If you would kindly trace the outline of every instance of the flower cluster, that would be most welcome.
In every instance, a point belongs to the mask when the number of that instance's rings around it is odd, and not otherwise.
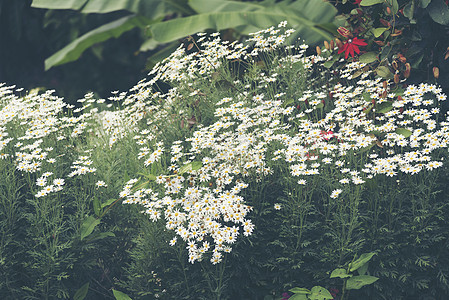
[[[223,42],[215,34],[209,42],[201,35],[203,49],[188,55],[181,47],[151,72],[154,78],[163,79],[175,86],[166,94],[157,93],[157,99],[164,99],[163,107],[172,109],[177,101],[187,101],[202,92],[194,81],[210,80],[219,68],[237,57],[248,65],[255,64],[257,53],[271,53],[272,57],[263,63],[271,63],[267,69],[253,77],[250,72],[232,82],[232,92],[216,101],[213,122],[199,126],[185,139],[166,145],[157,140],[158,133],[147,129],[139,134],[138,140],[153,147],[143,147],[139,155],[144,167],[151,171],[152,164],[162,164],[162,157],[169,157],[171,164],[163,174],[149,175],[151,187],[139,188],[141,180],[134,179],[127,183],[120,196],[125,198],[124,203],[140,204],[152,220],[165,219],[167,229],[173,230],[187,245],[190,263],[201,260],[206,252],[212,252],[211,263],[221,262],[223,252],[231,252],[231,246],[240,234],[250,235],[255,227],[248,218],[251,208],[240,194],[248,185],[248,180],[258,180],[274,172],[273,166],[287,164],[291,176],[298,177],[298,185],[306,185],[309,177],[325,174],[335,181],[335,189],[328,194],[331,199],[338,199],[349,185],[359,185],[380,175],[395,176],[399,172],[411,174],[440,167],[442,163],[431,156],[436,150],[447,147],[448,121],[436,123],[439,113],[436,102],[446,100],[439,87],[427,84],[408,87],[404,90],[392,90],[388,83],[366,71],[357,82],[354,73],[366,66],[359,62],[350,63],[340,73],[340,78],[353,79],[346,83],[336,81],[330,86],[306,76],[307,80],[317,85],[311,89],[303,89],[288,84],[290,71],[296,75],[324,69],[319,67],[327,60],[320,56],[304,56],[307,46],[301,45],[289,54],[278,52],[279,44],[291,32],[281,35],[278,29],[271,28],[257,33],[249,40],[251,47]],[[168,116],[161,107],[149,120],[149,125],[159,118]],[[184,84],[196,92],[187,95],[180,92]],[[275,210],[283,209],[280,204],[274,203]],[[145,88],[151,89],[153,79]],[[170,244],[178,242],[175,237]]]
[[[78,102],[83,106],[73,110],[50,91],[40,94],[32,92],[22,97],[16,96],[14,88],[0,85],[0,150],[2,159],[13,158],[20,172],[35,173],[36,197],[42,197],[62,189],[70,178],[97,172],[95,158],[88,149],[76,149],[75,142],[82,138],[93,141],[94,146],[112,150],[125,137],[130,136],[138,149],[137,157],[141,162],[141,176],[128,180],[119,195],[125,204],[139,204],[152,221],[163,220],[167,229],[172,230],[176,236],[169,243],[174,246],[180,238],[189,250],[189,262],[201,261],[206,255],[213,264],[219,263],[240,236],[250,236],[256,228],[249,217],[253,208],[244,197],[248,185],[273,175],[293,178],[299,191],[315,176],[324,176],[334,183],[328,194],[330,201],[337,201],[345,196],[350,188],[362,184],[379,176],[393,177],[400,173],[411,175],[441,167],[438,151],[448,146],[449,120],[439,112],[438,103],[446,99],[440,88],[429,84],[412,85],[401,89],[373,75],[365,64],[354,61],[338,72],[325,66],[334,57],[321,55],[305,56],[307,45],[283,46],[284,41],[293,33],[284,23],[253,34],[247,43],[221,41],[219,34],[199,35],[195,51],[189,52],[183,45],[150,72],[148,80],[142,80],[128,92],[113,92],[106,110],[100,111],[95,107],[107,101],[88,94]],[[72,159],[65,154],[68,147],[75,153],[69,174],[52,176],[61,159]],[[232,75],[228,68],[237,61],[244,70],[238,75]],[[281,211],[284,207],[273,198],[272,209]],[[178,132],[175,140],[165,137],[170,129]],[[101,178],[96,178],[96,188],[108,186]],[[207,106],[210,115],[201,115],[199,107]],[[168,90],[159,89],[160,81],[169,86]],[[46,143],[50,139],[58,141],[50,146]],[[275,174],[279,170],[284,170],[284,174]]]
[[[17,170],[29,174],[35,181],[35,197],[39,198],[62,190],[65,185],[65,179],[60,177],[51,179],[54,173],[61,174],[55,170],[70,159],[66,154],[66,149],[71,149],[82,153],[82,149],[76,150],[72,143],[77,139],[82,138],[93,131],[88,125],[94,123],[93,118],[97,113],[97,109],[87,110],[93,103],[102,103],[102,100],[95,100],[92,93],[87,94],[84,98],[79,100],[84,106],[76,109],[59,98],[53,95],[54,90],[41,93],[36,89],[23,96],[17,96],[24,90],[2,84],[0,88],[0,150],[2,159],[10,158],[14,160]],[[88,156],[83,155],[71,166],[75,170],[69,174],[63,175],[69,177],[95,172],[95,168],[92,167],[93,161],[88,159]]]

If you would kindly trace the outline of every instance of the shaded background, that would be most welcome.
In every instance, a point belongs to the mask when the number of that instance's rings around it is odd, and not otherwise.
[[[63,10],[50,10],[31,8],[31,0],[0,0],[0,82],[4,82],[28,89],[39,87],[56,90],[57,95],[63,96],[71,103],[82,97],[87,91],[93,91],[100,97],[109,97],[112,90],[127,90],[146,75],[145,64],[148,53],[139,52],[139,47],[143,40],[142,33],[137,29],[132,30],[115,39],[111,39],[85,51],[77,61],[55,67],[47,71],[44,70],[44,60],[65,46],[76,37],[104,23],[115,19],[126,12],[116,12],[108,14],[81,14],[75,11]]]

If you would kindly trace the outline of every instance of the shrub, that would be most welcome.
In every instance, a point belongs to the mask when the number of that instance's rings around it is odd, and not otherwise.
[[[33,227],[23,232],[17,245],[26,255],[14,261],[27,275],[24,291],[13,281],[0,286],[7,294],[38,298],[119,296],[125,292],[136,298],[253,299],[274,299],[295,286],[311,287],[319,284],[340,297],[341,279],[330,276],[330,270],[347,268],[370,252],[370,267],[362,272],[380,279],[367,287],[345,293],[344,297],[385,299],[430,296],[440,298],[447,296],[447,255],[441,250],[447,247],[445,165],[448,125],[447,115],[440,111],[439,103],[447,98],[438,86],[425,83],[404,87],[379,77],[362,62],[355,61],[334,67],[329,62],[340,62],[336,46],[317,55],[306,56],[307,45],[287,46],[283,43],[292,32],[283,24],[255,33],[244,43],[222,41],[219,34],[198,34],[198,40],[191,38],[152,70],[149,79],[140,82],[128,92],[115,92],[108,100],[96,99],[90,93],[79,101],[83,106],[74,110],[49,92],[16,96],[12,87],[2,87],[2,161],[23,183],[23,209],[22,217],[9,218]],[[4,267],[12,281],[18,276],[14,268]],[[0,224],[5,238],[11,236],[4,224]],[[0,249],[12,257],[8,247]],[[13,191],[17,186],[4,181]]]

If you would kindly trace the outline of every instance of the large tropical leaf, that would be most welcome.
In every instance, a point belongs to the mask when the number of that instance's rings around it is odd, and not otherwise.
[[[208,29],[220,30],[230,28],[235,28],[242,34],[247,34],[277,24],[287,19],[290,26],[296,29],[294,39],[300,37],[310,44],[331,38],[325,23],[331,22],[335,17],[336,9],[330,4],[321,0],[285,0],[277,3],[273,0],[266,0],[258,3],[218,0],[189,0],[187,6],[187,0],[33,0],[32,7],[55,9],[74,9],[84,13],[106,13],[121,10],[126,10],[137,14],[122,18],[97,28],[78,38],[62,49],[46,59],[45,64],[46,69],[78,59],[85,50],[93,45],[114,37],[115,38],[137,26],[142,26],[142,23],[153,24],[150,28],[151,38],[141,46],[141,51],[154,49],[161,43],[172,42],[189,35]],[[177,12],[188,16],[161,22],[162,18],[173,12]],[[172,45],[163,50],[152,58],[165,56]],[[139,18],[135,15],[145,16],[147,19]]]
[[[261,10],[271,3],[265,3],[265,7],[263,3],[255,2],[241,2],[233,1],[213,0],[209,1],[189,1],[189,4],[196,13],[199,14],[218,12],[241,11],[239,12]],[[257,31],[261,28],[248,24],[232,27],[242,34],[246,34]]]
[[[259,10],[263,9],[267,7],[267,5],[263,5],[256,2],[243,2],[220,0],[189,0],[190,7],[194,9],[198,14],[205,13],[219,12],[234,11],[252,11]]]
[[[186,13],[192,12],[186,2],[186,0],[33,0],[31,7],[51,9],[68,9],[79,10],[83,13],[106,13],[123,10],[135,13],[146,17],[152,19],[160,18],[172,13],[180,11]]]
[[[319,23],[327,23],[332,21],[336,13],[336,9],[331,4],[318,0],[302,0],[293,2],[286,1],[267,6],[243,2],[216,0],[190,0],[189,3],[192,8],[202,13],[197,15],[175,19],[151,25],[150,29],[153,38],[161,42],[170,42],[207,29],[221,30],[244,25],[251,25],[259,29],[263,29],[286,20],[288,21],[289,25],[296,29],[296,34],[309,43],[312,44],[332,37],[329,33],[319,27]]]
[[[110,38],[117,38],[123,33],[137,26],[142,27],[151,23],[148,19],[134,15],[130,15],[119,19],[101,26],[81,36],[45,60],[45,69],[47,70],[52,67],[76,60],[80,57],[83,52],[94,44],[102,42]]]
[[[69,9],[78,10],[82,8],[83,6],[88,0],[33,0],[31,6],[35,8],[56,9]]]
[[[115,11],[124,10],[139,14],[151,19],[159,18],[175,12],[169,1],[161,0],[113,0],[115,1],[107,0],[89,0],[81,11],[83,13],[106,13]]]

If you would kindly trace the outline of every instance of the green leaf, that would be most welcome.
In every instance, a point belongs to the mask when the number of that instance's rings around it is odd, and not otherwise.
[[[250,25],[260,29],[266,28],[274,24],[278,24],[282,21],[287,20],[288,24],[297,30],[295,34],[299,36],[309,43],[312,43],[326,39],[329,40],[333,37],[329,33],[317,27],[317,24],[331,22],[336,14],[335,8],[331,5],[318,0],[308,1],[302,0],[293,2],[289,5],[285,4],[290,1],[280,2],[273,6],[267,7],[257,6],[259,9],[232,11],[213,11],[183,18],[179,18],[151,25],[150,30],[154,39],[161,42],[168,42],[180,39],[186,36],[201,32],[207,29],[220,30],[246,25]],[[193,6],[208,5],[205,0],[191,0],[189,3]],[[238,5],[233,1],[226,1],[233,5]],[[222,3],[224,1],[210,0],[211,1]],[[298,7],[301,3],[303,6],[302,10]]]
[[[199,14],[213,13],[228,12],[234,12],[255,11],[259,10],[264,9],[265,6],[251,2],[224,1],[222,0],[190,0],[189,5]],[[238,32],[243,33],[247,33],[256,31],[260,28],[255,28],[251,25],[243,24],[245,25],[236,26],[235,28]],[[265,5],[273,5],[270,3],[265,3]]]
[[[362,96],[366,102],[372,102],[371,94],[367,92],[364,92],[362,95]]]
[[[129,297],[129,296],[124,293],[117,290],[112,289],[113,293],[113,294],[116,300],[131,300],[133,299]]]
[[[83,8],[81,12],[84,13],[108,13],[116,11],[124,10],[138,14],[146,17],[150,19],[162,18],[177,11],[168,1],[154,0],[89,0]]]
[[[414,18],[414,6],[412,1],[410,1],[410,2],[406,4],[403,10],[403,12],[404,16],[408,18],[411,24],[416,24],[416,20]]]
[[[170,14],[178,12],[188,14],[192,14],[193,12],[187,4],[181,3],[178,1],[170,2],[172,1],[150,0],[33,0],[32,7],[51,9],[64,9],[81,10],[82,13],[95,13],[104,14],[116,11],[127,11],[141,15],[151,19],[162,18]]]
[[[311,291],[305,288],[302,288],[296,287],[289,290],[289,291],[296,294],[306,295],[311,293]]]
[[[397,13],[399,9],[399,5],[397,0],[389,0],[391,5],[391,7],[393,14],[396,14]]]
[[[179,170],[179,174],[181,174],[192,171],[192,170],[194,171],[198,170],[202,167],[202,163],[198,161],[193,161],[195,162],[192,162],[182,166]]]
[[[97,217],[100,216],[101,212],[101,207],[100,203],[98,199],[98,197],[94,197],[93,200],[93,206],[94,212]]]
[[[248,3],[242,2],[233,1],[213,0],[189,0],[189,6],[195,10],[198,14],[207,13],[217,12],[242,11],[254,11],[259,10],[264,8],[264,6],[253,2],[246,2]]]
[[[84,51],[93,45],[104,41],[111,38],[116,38],[125,32],[130,30],[137,26],[142,27],[150,23],[147,19],[133,15],[130,15],[119,19],[101,26],[87,33],[76,39],[60,50],[45,60],[45,69],[48,70],[52,67],[74,61],[78,59]]]
[[[388,67],[382,66],[380,66],[375,70],[378,76],[385,78],[389,77],[391,74],[390,69],[389,71]]]
[[[146,174],[138,172],[138,173],[136,174],[141,175],[150,180],[156,180],[157,178],[155,175],[151,174]]]
[[[365,275],[358,275],[360,276],[356,276],[349,278],[346,282],[346,289],[349,290],[359,289],[364,286],[367,285],[371,284],[378,280],[378,278],[373,276]]]
[[[421,8],[425,8],[429,5],[432,0],[419,0],[419,5]]]
[[[352,275],[347,273],[346,269],[338,268],[334,270],[333,270],[330,276],[330,278],[345,278],[352,277]]]
[[[351,79],[354,79],[358,77],[363,74],[363,70],[360,69],[358,70],[352,74]]]
[[[84,300],[88,292],[89,286],[89,282],[88,282],[82,286],[82,287],[78,289],[73,297],[73,300]]]
[[[107,206],[108,206],[117,200],[118,199],[112,199],[114,198],[110,199],[102,203],[101,202],[101,207],[102,209],[106,207]]]
[[[322,65],[327,68],[331,68],[332,66],[335,62],[335,60],[331,60],[327,61]]]
[[[399,134],[405,137],[406,138],[410,137],[412,135],[412,131],[409,130],[404,128],[397,128],[395,131],[395,133]]]
[[[115,237],[115,234],[112,232],[100,232],[98,233],[94,233],[90,235],[88,239],[86,239],[86,242],[92,242],[94,241],[103,239],[109,237]]]
[[[96,219],[96,218],[92,216],[88,216],[84,221],[82,224],[80,229],[81,233],[81,240],[82,240],[93,232],[94,228],[100,223],[100,219]]]
[[[411,64],[412,69],[418,69],[421,63],[424,58],[424,53],[422,53],[418,55],[414,57],[413,57],[409,60]]]
[[[318,300],[333,299],[332,295],[330,293],[328,290],[320,286],[314,286],[311,290],[311,295],[309,295],[309,299],[312,300]]]
[[[181,167],[180,168],[178,173],[181,174],[192,171],[192,163],[187,163],[189,164],[186,164]]]
[[[370,6],[386,2],[383,0],[362,0],[360,4],[362,6]]]
[[[363,63],[367,63],[368,64],[373,62],[377,60],[377,54],[374,52],[368,52],[366,53],[365,53],[359,57],[359,61]]]
[[[387,29],[388,31],[388,28],[382,27],[378,28],[376,28],[372,30],[373,33],[376,38],[377,38],[383,34]]]
[[[317,24],[316,27],[320,28],[332,34],[336,34],[338,27],[333,23],[325,23],[321,24]]]
[[[449,9],[447,4],[442,0],[432,0],[428,6],[427,5],[427,10],[429,14],[430,17],[437,23],[443,25],[449,25]]]
[[[192,170],[195,170],[193,171],[199,170],[203,165],[202,166],[202,162],[199,161],[196,161],[192,162]]]
[[[398,86],[399,87],[397,87],[392,91],[395,95],[396,96],[403,96],[404,94],[404,89]]]
[[[392,102],[390,101],[386,101],[375,105],[376,111],[376,113],[386,113],[392,110],[393,109]]]
[[[160,43],[151,38],[150,38],[146,40],[142,43],[142,44],[139,49],[140,52],[143,52],[156,49],[159,45],[161,45]]]
[[[295,294],[293,295],[289,298],[287,299],[292,300],[308,300],[307,296],[305,295],[299,294]]]
[[[377,254],[375,252],[371,252],[369,253],[365,253],[361,254],[359,258],[353,262],[349,264],[349,268],[350,272],[352,272],[356,270],[362,266],[372,258],[372,257]]]
[[[69,9],[78,10],[89,0],[33,0],[31,7],[37,8],[54,9]]]
[[[357,269],[357,273],[360,275],[365,275],[368,269],[369,262],[366,263],[359,268]]]
[[[289,98],[289,99],[285,101],[282,103],[282,107],[284,107],[284,108],[291,105],[292,104],[294,104],[295,100],[291,98]]]

